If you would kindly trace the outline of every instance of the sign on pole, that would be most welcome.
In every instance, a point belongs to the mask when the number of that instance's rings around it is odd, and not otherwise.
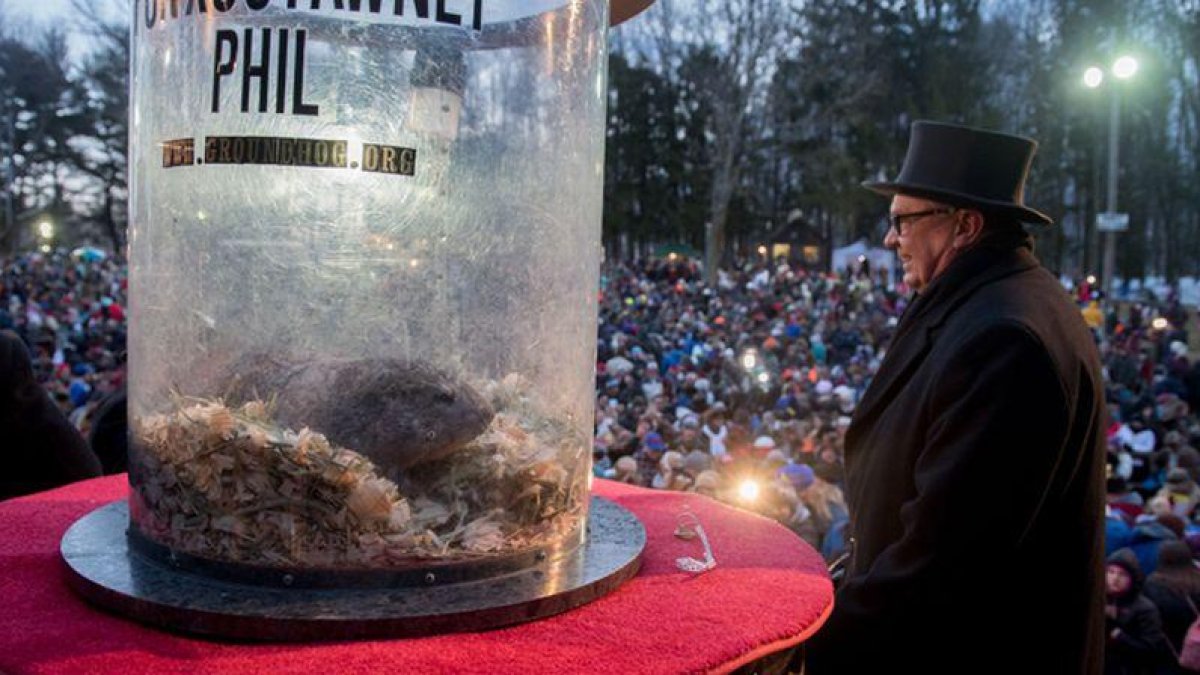
[[[1129,213],[1124,213],[1103,212],[1097,214],[1097,224],[1096,226],[1098,231],[1107,231],[1120,232],[1128,230],[1129,220]]]

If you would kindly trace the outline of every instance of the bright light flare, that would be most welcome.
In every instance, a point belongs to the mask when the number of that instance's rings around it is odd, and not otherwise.
[[[1114,76],[1120,79],[1128,79],[1137,73],[1139,65],[1136,59],[1131,56],[1125,55],[1120,57],[1114,62],[1112,70]]]
[[[1087,283],[1090,285],[1095,285],[1097,281],[1096,277],[1093,275],[1088,275],[1086,279]]]
[[[1160,331],[1166,330],[1169,326],[1169,323],[1167,319],[1162,317],[1158,317],[1153,320],[1151,325],[1153,329]]]
[[[44,239],[51,239],[54,235],[54,227],[52,223],[48,221],[43,221],[38,224],[38,231],[40,236]]]
[[[1104,75],[1101,69],[1093,66],[1086,69],[1083,76],[1083,83],[1090,88],[1097,88],[1103,81]]]
[[[741,482],[738,487],[738,493],[739,499],[745,502],[753,502],[758,499],[760,492],[760,487],[757,481],[748,479]]]
[[[767,384],[770,379],[770,375],[765,372],[759,374],[758,379],[760,383]]]
[[[742,363],[745,369],[749,370],[754,368],[757,364],[757,359],[755,353],[745,353],[742,358]]]

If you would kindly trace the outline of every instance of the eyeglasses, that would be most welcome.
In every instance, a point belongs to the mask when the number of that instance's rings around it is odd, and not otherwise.
[[[896,214],[889,214],[888,219],[890,226],[901,236],[906,236],[908,233],[905,228],[905,223],[912,223],[932,215],[949,214],[953,213],[959,209],[949,207],[933,209],[915,212]]]

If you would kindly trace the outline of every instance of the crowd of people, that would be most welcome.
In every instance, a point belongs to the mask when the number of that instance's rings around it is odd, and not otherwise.
[[[630,483],[704,493],[776,517],[832,559],[841,551],[847,514],[842,491],[842,440],[855,406],[880,362],[886,344],[906,304],[907,294],[867,268],[835,277],[785,265],[750,265],[723,272],[716,289],[706,285],[695,262],[670,258],[607,267],[602,282],[598,351],[595,453],[597,473]]]
[[[1100,337],[1107,384],[1109,457],[1108,504],[1106,511],[1106,550],[1109,555],[1106,576],[1108,646],[1105,666],[1112,672],[1177,672],[1180,665],[1200,671],[1200,633],[1188,630],[1200,617],[1200,574],[1195,565],[1200,556],[1200,429],[1200,360],[1191,357],[1188,346],[1188,312],[1175,300],[1157,306],[1136,304],[1122,317],[1103,312],[1094,300],[1083,307],[1084,318]]]
[[[74,425],[86,436],[90,430],[98,408],[124,385],[127,326],[126,316],[127,268],[119,259],[101,254],[94,249],[82,249],[72,252],[55,248],[48,253],[36,252],[0,259],[0,329],[15,332],[28,347],[37,379]]]

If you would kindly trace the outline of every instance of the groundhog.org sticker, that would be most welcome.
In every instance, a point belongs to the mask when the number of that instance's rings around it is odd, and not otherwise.
[[[262,165],[319,168],[350,168],[367,172],[407,176],[414,176],[417,152],[414,148],[368,143],[362,143],[360,156],[356,159],[349,159],[349,140],[257,136],[206,136],[201,143],[202,152],[197,154],[195,140],[190,138],[169,140],[163,143],[162,166],[166,168],[200,165]]]

